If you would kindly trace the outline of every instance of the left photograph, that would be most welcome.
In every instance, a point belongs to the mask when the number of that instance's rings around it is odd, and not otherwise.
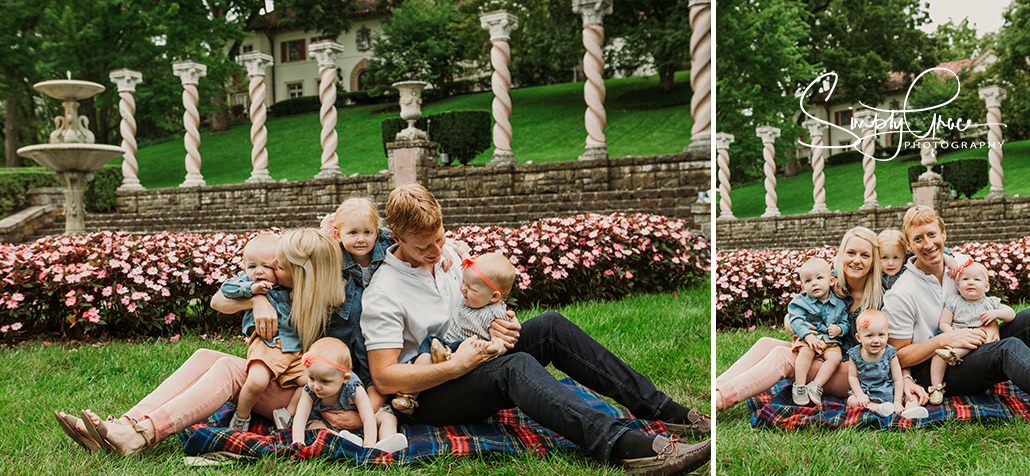
[[[394,471],[400,474],[711,474],[714,426],[712,414],[712,2],[699,0],[617,2],[612,0],[347,0],[311,3],[298,0],[170,3],[102,0],[5,3],[8,51],[0,65],[6,159],[0,174],[0,363],[10,404],[0,407],[3,440],[23,451],[0,455],[0,468],[31,468],[31,472],[173,474],[210,465],[234,474]],[[43,367],[47,378],[24,379]]]

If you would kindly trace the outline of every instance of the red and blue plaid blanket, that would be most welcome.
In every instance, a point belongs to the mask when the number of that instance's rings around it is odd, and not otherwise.
[[[1030,395],[1016,388],[1011,381],[1000,383],[984,394],[977,395],[946,397],[941,405],[926,407],[929,413],[928,419],[907,419],[895,414],[886,418],[868,410],[847,407],[840,399],[830,396],[824,396],[822,406],[811,406],[799,407],[792,404],[791,381],[784,379],[770,390],[746,401],[751,414],[750,419],[752,427],[774,427],[793,429],[819,424],[833,428],[837,428],[855,425],[867,425],[880,429],[900,429],[917,428],[937,424],[946,420],[966,421],[984,419],[1019,419],[1030,420]]]
[[[393,454],[385,453],[375,449],[360,447],[326,430],[318,430],[317,438],[307,446],[291,445],[291,430],[277,431],[270,421],[255,414],[249,432],[240,432],[227,428],[235,409],[231,404],[227,404],[208,419],[179,433],[186,454],[192,456],[221,452],[227,452],[246,458],[258,458],[273,454],[282,454],[301,459],[322,456],[331,459],[347,459],[358,465],[390,465],[407,464],[442,455],[467,455],[492,452],[545,454],[545,453],[577,450],[576,446],[564,438],[532,421],[518,409],[504,410],[480,424],[439,427],[424,425],[401,425],[401,430],[408,438],[409,448]],[[667,432],[664,423],[634,419],[627,410],[608,404],[592,391],[567,378],[561,381],[592,406],[617,418],[627,427],[651,434]]]

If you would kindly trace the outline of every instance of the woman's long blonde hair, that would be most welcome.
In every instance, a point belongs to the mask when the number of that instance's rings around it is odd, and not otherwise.
[[[291,267],[293,276],[293,299],[291,311],[291,322],[299,334],[302,347],[306,350],[322,335],[327,327],[331,314],[345,299],[345,281],[341,273],[342,263],[342,256],[338,242],[330,235],[324,231],[312,228],[306,228],[287,231],[280,237],[280,249]]]
[[[879,309],[882,303],[883,289],[881,276],[882,272],[877,236],[873,231],[865,227],[858,226],[846,231],[834,259],[834,270],[838,278],[838,283],[842,289],[851,292],[845,278],[842,255],[848,242],[851,238],[865,239],[872,247],[872,265],[867,275],[862,297],[858,307],[862,309]]]

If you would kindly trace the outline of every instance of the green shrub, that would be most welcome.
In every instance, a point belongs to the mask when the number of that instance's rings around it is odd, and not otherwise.
[[[952,189],[957,191],[962,196],[969,198],[989,184],[989,163],[987,159],[979,158],[953,160],[943,164],[943,176],[944,180],[950,183]]]
[[[492,141],[491,128],[491,113],[486,111],[448,111],[429,116],[429,137],[440,144],[440,152],[449,154],[453,159],[459,160],[463,166],[473,159],[480,153],[490,147]]]
[[[942,179],[950,184],[950,188],[958,192],[959,196],[970,198],[989,183],[989,163],[987,159],[977,158],[950,161],[933,167],[933,171],[942,175]],[[908,168],[909,185],[911,190],[911,183],[918,180],[918,176],[926,171],[926,166],[916,165]]]
[[[431,115],[416,121],[416,127],[428,132],[430,140],[437,142],[441,153],[447,153],[464,165],[473,159],[480,153],[490,147],[492,139],[491,132],[491,116],[489,111],[450,111]],[[394,141],[397,133],[407,127],[407,122],[399,118],[393,118],[382,121],[382,134],[385,154],[385,143]]]
[[[90,212],[106,213],[115,211],[115,190],[122,185],[123,179],[121,168],[121,164],[108,164],[93,172],[94,177],[93,181],[87,183],[84,195],[84,199],[86,210]]]
[[[41,167],[20,167],[18,168],[0,168],[0,219],[5,218],[29,206],[28,190],[37,187],[55,187],[53,173]]]
[[[288,99],[278,102],[269,107],[269,117],[283,117],[300,114],[319,112],[321,105],[319,96],[305,96],[296,98]]]

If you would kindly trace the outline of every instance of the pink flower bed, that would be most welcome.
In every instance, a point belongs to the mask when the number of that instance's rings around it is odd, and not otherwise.
[[[0,244],[0,340],[57,331],[80,336],[100,333],[173,335],[183,328],[230,328],[239,324],[238,316],[224,316],[209,309],[208,302],[224,280],[240,271],[241,249],[252,234],[179,234],[135,235],[118,232],[99,232],[75,237],[58,237],[15,246]],[[449,232],[449,237],[467,241],[476,253],[498,250],[510,257],[520,273],[512,294],[522,303],[551,305],[591,299],[614,299],[635,292],[672,290],[698,279],[710,267],[708,242],[686,229],[685,222],[660,216],[615,214],[546,219],[518,228],[464,227]]]
[[[551,306],[593,299],[616,299],[633,293],[671,291],[703,278],[710,269],[710,244],[699,235],[689,232],[684,221],[656,215],[615,213],[611,215],[587,214],[564,218],[543,219],[518,228],[496,227],[463,227],[448,233],[449,238],[467,242],[472,248],[472,253],[499,252],[509,257],[519,274],[510,296],[523,306],[536,304]]]
[[[820,257],[831,261],[836,251],[836,247],[824,246],[816,249],[767,251],[747,250],[716,254],[716,322],[718,327],[748,327],[758,322],[782,322],[788,303],[795,294],[802,290],[796,271],[808,257]],[[1030,299],[1030,236],[1008,243],[968,243],[951,248],[954,252],[968,255],[989,269],[991,288],[988,295],[999,296],[1009,305]]]

